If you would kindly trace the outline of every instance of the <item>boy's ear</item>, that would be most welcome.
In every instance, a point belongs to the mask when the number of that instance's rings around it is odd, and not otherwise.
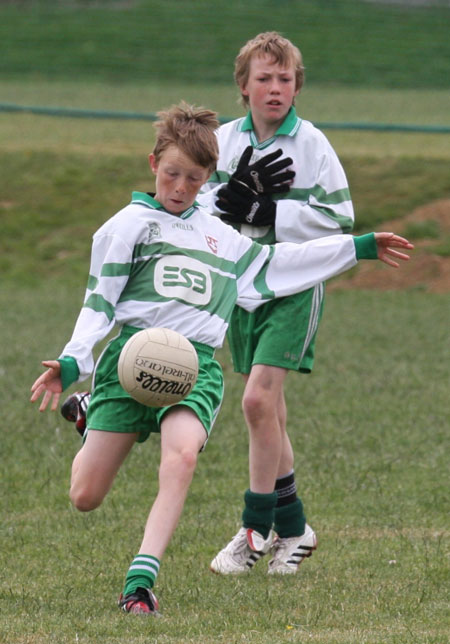
[[[246,85],[240,85],[240,92],[242,96],[244,96],[248,97],[249,95],[249,93],[246,88]]]
[[[152,152],[149,156],[149,164],[152,171],[155,175],[157,174],[158,166],[155,156]]]

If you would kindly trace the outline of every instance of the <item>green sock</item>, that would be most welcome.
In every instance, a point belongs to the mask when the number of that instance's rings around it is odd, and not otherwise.
[[[134,593],[138,587],[145,588],[153,588],[159,571],[160,562],[157,558],[150,555],[138,554],[134,559],[127,573],[125,581],[124,596]]]
[[[285,538],[304,535],[305,530],[306,518],[304,514],[302,501],[298,497],[294,502],[286,505],[275,508],[274,515],[274,528],[280,538]]]
[[[255,493],[248,489],[244,494],[245,507],[242,516],[243,526],[257,531],[266,539],[272,527],[274,516],[274,510],[277,500],[277,493],[273,492],[269,494],[263,494]]]

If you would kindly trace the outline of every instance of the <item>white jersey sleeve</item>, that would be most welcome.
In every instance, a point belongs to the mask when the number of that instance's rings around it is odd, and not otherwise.
[[[76,356],[81,381],[92,373],[94,365],[93,347],[107,336],[114,326],[115,322],[115,307],[129,277],[126,267],[132,267],[132,258],[133,248],[128,246],[125,240],[116,234],[101,233],[101,229],[94,236],[92,247],[89,279],[85,295],[84,303],[75,325],[71,340],[64,348],[61,356]],[[125,267],[121,275],[113,276],[108,274],[104,267],[114,265]]]
[[[266,251],[264,256],[261,252],[249,268],[237,281],[238,291],[237,304],[249,311],[253,311],[258,307],[271,299],[288,296],[307,289],[355,266],[357,262],[354,238],[350,235],[343,234],[310,241],[299,245],[294,243],[284,242],[269,246],[261,246],[254,242],[254,246]]]

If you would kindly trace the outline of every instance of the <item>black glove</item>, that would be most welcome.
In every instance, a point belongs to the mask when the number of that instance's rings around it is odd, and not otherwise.
[[[295,177],[295,172],[291,170],[280,172],[293,163],[293,161],[289,156],[275,163],[274,163],[282,154],[281,148],[263,157],[254,163],[250,165],[249,164],[253,151],[253,146],[248,146],[244,151],[238,163],[236,170],[230,178],[242,182],[250,188],[260,194],[284,193],[288,191],[290,186],[290,181]]]
[[[229,183],[218,191],[217,195],[216,206],[226,212],[220,215],[220,218],[228,223],[234,223],[238,224],[245,223],[255,226],[264,226],[275,225],[276,205],[268,195],[264,194],[259,194],[255,191],[250,189],[247,185],[234,179],[230,179]]]

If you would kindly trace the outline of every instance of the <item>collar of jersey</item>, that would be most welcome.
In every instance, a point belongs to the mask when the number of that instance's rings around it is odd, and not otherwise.
[[[250,110],[242,121],[239,127],[240,131],[250,131],[250,138],[252,146],[257,149],[264,149],[273,143],[277,137],[281,135],[293,137],[297,132],[301,125],[302,119],[298,117],[293,106],[292,105],[283,122],[274,135],[265,141],[258,143],[254,130],[253,122]]]
[[[166,213],[183,219],[189,218],[193,213],[195,209],[199,204],[196,202],[189,208],[183,212],[179,215],[175,215],[166,211],[162,205],[150,195],[148,193],[144,193],[137,191],[132,191],[132,204],[142,205],[152,209],[161,210]]]

